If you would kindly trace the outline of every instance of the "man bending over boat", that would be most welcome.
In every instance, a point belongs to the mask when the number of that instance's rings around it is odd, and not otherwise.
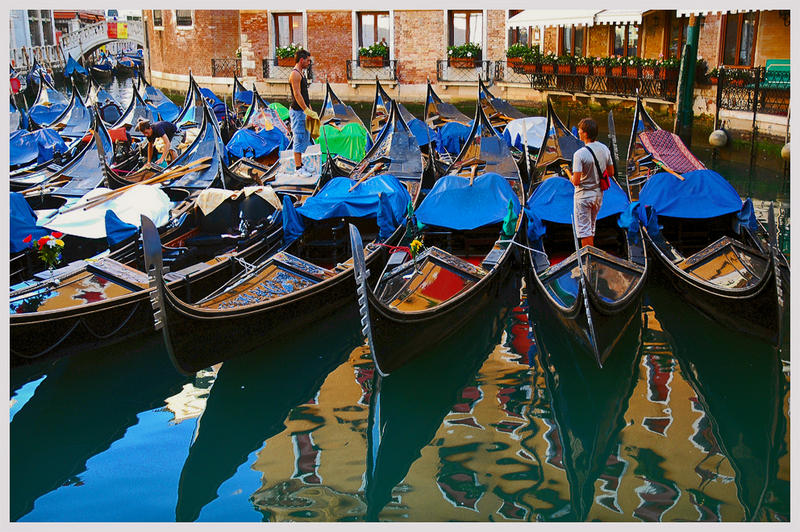
[[[163,146],[162,155],[156,163],[158,165],[174,160],[178,155],[176,147],[173,147],[172,139],[176,137],[178,129],[172,122],[166,121],[159,121],[151,124],[150,120],[139,119],[136,126],[136,130],[142,132],[146,137],[148,141],[147,152],[147,163],[151,163],[155,140],[159,138],[163,140]],[[179,144],[176,138],[175,146]]]
[[[296,52],[295,58],[296,63],[289,76],[291,102],[290,111],[290,121],[293,138],[293,148],[296,174],[302,177],[310,177],[312,174],[302,167],[302,155],[311,142],[310,134],[306,126],[306,116],[315,121],[319,119],[317,113],[312,110],[309,104],[308,89],[308,83],[302,72],[311,64],[311,54],[303,48]]]
[[[583,118],[578,125],[578,136],[585,146],[577,150],[574,155],[571,181],[575,188],[574,197],[574,220],[577,235],[580,240],[581,247],[594,244],[594,239],[597,216],[602,204],[603,195],[600,187],[601,167],[609,175],[614,175],[613,161],[608,147],[597,141],[598,127],[596,122],[590,118]]]

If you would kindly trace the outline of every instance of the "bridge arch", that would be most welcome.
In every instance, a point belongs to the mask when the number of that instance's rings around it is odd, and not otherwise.
[[[124,22],[127,26],[127,37],[123,38],[119,38],[109,37],[108,26],[117,22],[104,21],[87,26],[79,30],[63,36],[59,42],[64,53],[65,57],[70,56],[77,60],[82,54],[86,54],[93,51],[102,46],[112,42],[123,41],[132,41],[144,48],[146,45],[145,41],[144,26],[143,21],[128,21]]]

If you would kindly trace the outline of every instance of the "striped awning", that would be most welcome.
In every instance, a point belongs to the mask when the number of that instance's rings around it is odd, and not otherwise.
[[[559,10],[533,9],[531,10],[525,10],[509,18],[507,25],[509,27],[520,27],[537,26],[541,27],[558,26],[568,26],[575,25],[592,26],[594,23],[594,16],[598,10],[575,9]]]
[[[691,15],[699,16],[703,16],[711,14],[733,14],[751,12],[757,10],[751,9],[713,9],[709,10],[676,10],[676,17],[688,17]]]
[[[604,24],[612,25],[621,24],[641,24],[643,14],[648,10],[627,10],[623,9],[617,10],[605,10],[598,12],[595,16],[595,24],[601,25]]]

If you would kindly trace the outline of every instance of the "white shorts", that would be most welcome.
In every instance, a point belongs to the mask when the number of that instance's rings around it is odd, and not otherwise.
[[[593,194],[583,197],[575,198],[574,203],[574,219],[578,238],[584,238],[594,236],[597,216],[602,204],[602,193],[597,194]]]

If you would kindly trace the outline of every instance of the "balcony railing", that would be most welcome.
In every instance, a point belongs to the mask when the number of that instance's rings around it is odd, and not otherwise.
[[[357,60],[346,60],[347,80],[372,80],[376,79],[383,80],[397,80],[397,60],[385,60],[383,66],[369,66],[363,65],[359,59]]]
[[[231,77],[235,76],[240,77],[242,72],[242,63],[241,58],[212,58],[212,77]]]
[[[487,60],[470,60],[462,62],[457,59],[447,59],[443,60],[437,60],[436,64],[437,70],[437,80],[447,82],[476,82],[480,79],[489,80],[491,75],[491,66],[492,62]]]
[[[264,58],[262,61],[262,73],[264,79],[275,80],[283,79],[288,83],[288,78],[294,66],[294,62],[291,66],[282,66],[278,64],[278,58]],[[306,70],[305,74],[308,81],[312,81],[314,76],[313,71],[313,60]]]
[[[537,90],[558,91],[574,93],[601,94],[624,96],[635,96],[638,90],[639,94],[645,97],[675,101],[677,92],[677,70],[654,67],[603,67],[558,65],[516,64],[509,65],[507,61],[499,61],[495,63],[494,80],[514,83],[524,83]]]
[[[786,71],[767,70],[762,67],[748,69],[742,69],[720,68],[718,77],[719,107],[723,109],[744,111],[786,116],[788,112],[790,99],[790,73]]]

